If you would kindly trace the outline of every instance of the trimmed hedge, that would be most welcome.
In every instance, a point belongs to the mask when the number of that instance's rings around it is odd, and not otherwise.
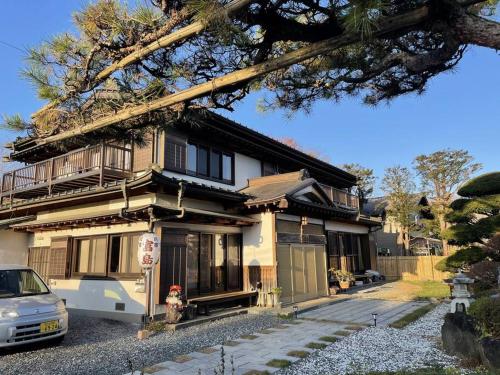
[[[500,194],[500,172],[494,172],[490,173],[484,174],[470,180],[461,187],[457,192],[459,196],[466,197],[472,197],[488,195],[496,194]]]
[[[481,297],[472,303],[468,311],[469,313],[474,319],[483,336],[490,336],[496,339],[500,339],[500,298]]]
[[[435,269],[439,271],[446,272],[456,272],[460,268],[465,265],[471,265],[475,263],[479,262],[485,259],[487,255],[482,249],[478,247],[474,246],[459,250],[450,256],[442,260],[436,264]]]

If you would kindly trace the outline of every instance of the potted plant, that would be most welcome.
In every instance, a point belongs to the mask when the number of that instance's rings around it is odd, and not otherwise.
[[[280,287],[275,287],[271,289],[271,292],[273,300],[273,307],[279,307],[280,305],[280,296],[282,293],[282,288]]]
[[[344,289],[342,290],[348,289],[352,281],[354,281],[354,276],[351,272],[343,270],[330,269],[331,274],[339,283],[340,289]]]

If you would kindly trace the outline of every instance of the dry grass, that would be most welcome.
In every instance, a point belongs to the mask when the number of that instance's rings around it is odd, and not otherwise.
[[[338,341],[338,338],[333,336],[323,336],[319,338],[319,340],[328,342],[332,343]]]
[[[287,354],[287,356],[290,356],[300,358],[306,358],[310,353],[306,351],[294,350],[293,351],[289,351]]]
[[[291,362],[287,360],[281,359],[273,359],[266,363],[267,366],[279,368],[284,368],[290,366]]]
[[[304,346],[311,349],[323,349],[328,346],[327,345],[327,344],[315,342],[311,342]]]
[[[400,329],[417,320],[432,310],[437,306],[433,304],[429,304],[424,306],[423,306],[407,314],[389,325],[391,327]]]

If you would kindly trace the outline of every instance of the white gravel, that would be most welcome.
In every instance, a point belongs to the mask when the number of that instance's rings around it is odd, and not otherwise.
[[[278,373],[282,375],[313,374],[358,374],[373,371],[391,371],[410,370],[428,367],[457,367],[457,359],[446,354],[437,347],[440,337],[440,330],[443,323],[443,317],[449,310],[449,304],[441,304],[432,311],[413,323],[402,329],[372,327],[355,333],[329,346],[323,350],[315,352],[305,359],[296,363],[290,367]]]
[[[220,345],[227,340],[235,339],[244,334],[249,334],[275,325],[277,322],[275,317],[263,314],[259,315],[250,314],[232,317],[180,330],[173,333],[161,332],[141,342],[136,337],[138,325],[116,321],[78,316],[70,318],[69,332],[60,346],[25,347],[21,349],[0,351],[0,375],[21,374],[53,375],[60,374],[76,375],[85,374],[122,374],[130,372],[128,360],[132,362],[134,370],[172,359],[177,355],[186,354],[206,346]]]

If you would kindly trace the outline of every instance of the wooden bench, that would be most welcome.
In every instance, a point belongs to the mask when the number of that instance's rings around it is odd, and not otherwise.
[[[199,313],[204,310],[205,315],[210,315],[210,306],[227,302],[242,300],[246,306],[251,307],[253,299],[255,299],[257,295],[257,291],[253,291],[249,292],[242,291],[240,292],[231,292],[219,294],[196,297],[187,300],[188,304],[192,304],[196,305]]]

